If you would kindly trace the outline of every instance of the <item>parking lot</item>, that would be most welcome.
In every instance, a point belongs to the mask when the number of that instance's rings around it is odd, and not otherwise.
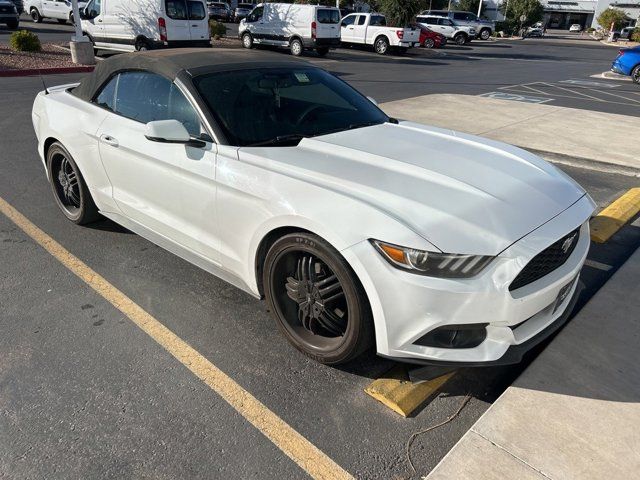
[[[107,220],[83,228],[72,225],[58,212],[36,151],[36,140],[31,123],[31,105],[42,85],[40,77],[0,79],[0,145],[0,200],[27,218],[16,222],[0,214],[0,308],[0,359],[0,478],[290,478],[321,477],[317,464],[325,469],[325,479],[349,474],[358,478],[419,478],[427,474],[537,354],[514,366],[460,370],[408,418],[402,418],[365,394],[364,388],[395,365],[371,353],[339,369],[318,365],[290,347],[276,329],[263,303]],[[490,41],[433,51],[415,50],[404,56],[381,57],[363,49],[340,49],[323,58],[307,57],[381,103],[439,93],[472,95],[639,116],[640,92],[636,84],[593,77],[608,69],[616,50],[590,42],[541,39],[520,41]],[[578,311],[640,245],[639,229],[628,227],[610,243],[593,245],[582,277],[586,287],[577,305]],[[638,176],[582,168],[577,164],[560,167],[582,185],[602,209],[638,182]],[[34,25],[25,19],[23,27],[39,32],[43,41],[66,41],[72,27],[49,23]],[[418,472],[411,471],[406,443],[413,434],[445,420],[457,411],[467,395],[471,399],[451,422],[417,437],[409,452]],[[155,323],[169,329],[178,338],[171,341],[140,326]],[[80,74],[46,76],[47,85],[76,82]],[[290,446],[278,443],[292,431],[300,435]],[[105,295],[105,285],[115,287],[124,297]],[[133,304],[119,309],[116,298],[130,299]],[[150,316],[140,321],[140,309]],[[271,415],[283,423],[268,423]]]

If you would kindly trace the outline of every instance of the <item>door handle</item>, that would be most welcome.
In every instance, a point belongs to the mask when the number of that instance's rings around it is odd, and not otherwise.
[[[103,134],[100,138],[101,141],[106,144],[114,147],[118,147],[119,146],[119,142],[114,138],[108,135]]]
[[[97,23],[101,23],[104,21],[101,19],[96,20],[99,22]]]

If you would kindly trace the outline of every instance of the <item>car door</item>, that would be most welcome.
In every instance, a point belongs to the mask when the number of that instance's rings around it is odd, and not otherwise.
[[[190,39],[195,41],[206,40],[210,38],[210,34],[208,20],[208,11],[203,1],[201,0],[187,0],[188,12],[189,19]]]
[[[358,16],[353,14],[351,14],[344,17],[341,22],[340,35],[341,41],[346,43],[350,43],[354,41],[353,39],[353,35],[355,27],[355,22]]]
[[[161,76],[147,72],[123,72],[116,77],[115,98],[112,110],[102,124],[98,132],[100,157],[112,185],[114,202],[126,217],[149,230],[211,261],[218,261],[218,237],[216,232],[215,195],[216,145],[209,139],[202,148],[180,144],[162,143],[145,138],[146,122],[158,120],[175,119],[181,122],[193,136],[199,136],[203,129],[199,116],[178,85]],[[101,104],[100,94],[96,102]]]
[[[353,43],[366,43],[367,25],[366,26],[367,20],[367,15],[359,15],[354,24],[353,35]]]
[[[254,8],[250,14],[246,17],[245,21],[248,25],[248,29],[254,39],[255,39],[259,42],[263,41],[266,37],[266,29],[264,23],[264,6],[259,6]]]
[[[448,37],[452,37],[456,30],[451,20],[447,18],[439,18],[437,24],[438,31],[444,35]]]
[[[96,45],[99,46],[104,43],[104,34],[102,8],[102,0],[90,0],[85,8],[88,18],[82,20],[82,29],[90,35]]]
[[[166,18],[167,40],[170,41],[186,41],[191,39],[190,26],[188,11],[187,0],[165,0],[166,13],[167,19]]]

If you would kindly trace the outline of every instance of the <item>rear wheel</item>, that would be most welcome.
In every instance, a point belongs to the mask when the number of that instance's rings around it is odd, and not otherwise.
[[[70,220],[77,224],[81,225],[93,222],[100,218],[97,207],[94,202],[87,186],[75,162],[69,153],[60,143],[56,142],[49,149],[47,153],[47,167],[49,179],[56,202],[64,215]]]
[[[316,53],[320,56],[325,56],[328,54],[329,50],[329,48],[327,47],[319,47],[317,48],[316,49]]]
[[[483,40],[487,40],[490,38],[491,34],[491,30],[489,29],[482,29],[480,33],[480,38]]]
[[[385,37],[378,37],[375,42],[374,45],[375,52],[381,55],[383,55],[387,53],[389,49],[389,42],[387,38]]]
[[[631,75],[631,77],[633,81],[637,84],[640,84],[640,65],[638,65],[632,70]]]
[[[242,36],[242,44],[244,48],[251,49],[253,46],[253,41],[252,37],[250,33],[244,33]]]
[[[373,330],[370,310],[367,298],[357,278],[341,255],[330,245],[318,236],[305,233],[285,235],[275,242],[268,251],[263,268],[263,282],[267,304],[276,319],[278,327],[293,346],[308,356],[323,364],[337,364],[347,362],[366,350],[373,342]]]
[[[43,19],[39,12],[36,8],[32,8],[30,12],[31,17],[34,23],[41,23]]]
[[[301,40],[297,38],[295,38],[291,40],[290,45],[290,51],[293,56],[298,56],[302,55],[303,51],[303,45]]]
[[[148,42],[144,38],[140,38],[136,40],[135,47],[134,47],[136,51],[146,51],[150,50]]]
[[[424,40],[423,46],[426,48],[431,49],[435,47],[435,42],[433,39],[429,38],[428,38]]]

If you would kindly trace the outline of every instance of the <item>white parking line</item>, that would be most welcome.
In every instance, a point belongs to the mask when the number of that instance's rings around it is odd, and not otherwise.
[[[583,80],[578,80],[571,79],[567,80],[563,80],[557,83],[565,83],[574,85],[591,87],[612,88],[616,88],[620,86],[615,84],[608,83],[598,82]]]
[[[482,94],[478,95],[478,96],[498,99],[503,100],[517,101],[521,102],[530,103],[542,104],[553,100],[552,98],[544,98],[529,96],[515,94],[503,92],[489,92]]]

